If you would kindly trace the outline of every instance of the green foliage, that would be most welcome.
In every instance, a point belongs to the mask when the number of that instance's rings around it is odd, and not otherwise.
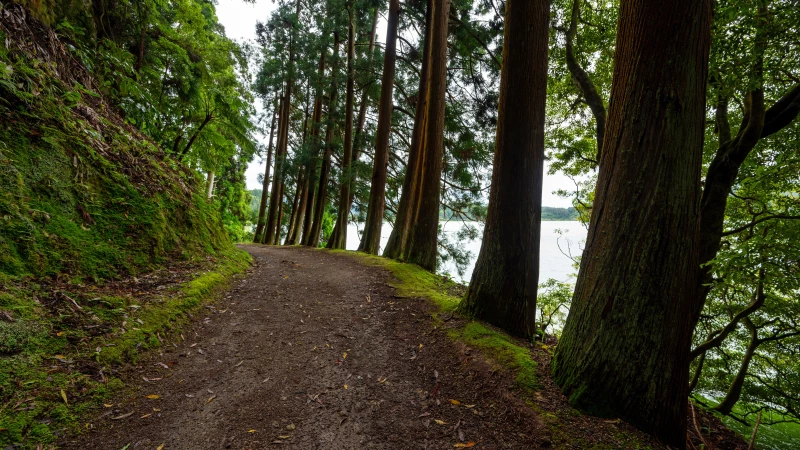
[[[558,337],[565,321],[568,310],[572,299],[574,287],[570,284],[561,282],[552,278],[539,285],[538,293],[536,303],[538,314],[538,323],[542,336],[545,337],[549,333]]]

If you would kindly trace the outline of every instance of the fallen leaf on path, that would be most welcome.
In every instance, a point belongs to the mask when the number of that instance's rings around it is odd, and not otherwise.
[[[159,363],[154,364],[160,366],[166,369],[169,369],[169,366],[168,365],[161,362],[157,362]]]
[[[131,412],[115,417],[113,417],[112,420],[119,420],[124,419],[131,416],[135,412]]]
[[[473,404],[471,405],[464,405],[465,408],[473,408],[477,405]]]
[[[158,446],[156,450],[163,450],[165,445],[163,442],[162,444]]]
[[[440,425],[446,425],[447,423],[445,421],[437,419],[434,419],[434,422]]]
[[[152,408],[154,412],[159,412],[162,410],[157,408]]]
[[[146,398],[151,399],[156,399],[160,398],[160,396],[156,394],[149,394],[151,395],[147,395]]]
[[[460,401],[453,399],[451,399],[449,400],[451,404],[456,405],[460,405],[461,403]]]
[[[207,403],[209,403],[214,400],[217,396],[215,395],[211,396],[207,401]]]
[[[343,355],[343,359],[346,359],[347,357],[347,352],[344,352]]]
[[[103,404],[104,407],[109,408],[113,406],[113,404]]]
[[[278,436],[279,439],[288,439],[292,437],[289,435],[281,435],[283,436]]]
[[[252,429],[248,430],[248,433],[255,433],[256,431],[255,429]]]
[[[454,448],[468,448],[473,447],[475,446],[475,442],[471,441],[470,442],[464,443],[458,443],[454,445]]]
[[[67,396],[64,390],[62,389],[60,389],[60,392],[61,396],[65,403],[66,404],[68,405],[68,401]]]
[[[348,385],[345,384],[344,387],[344,389],[348,389]]]
[[[152,415],[152,413],[148,413],[148,414],[143,415],[139,418],[143,419],[148,417]]]
[[[244,361],[243,359],[242,361],[241,361],[237,364],[233,367],[238,367],[242,365]]]

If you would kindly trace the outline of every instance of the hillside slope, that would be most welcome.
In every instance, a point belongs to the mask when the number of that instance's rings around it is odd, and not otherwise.
[[[27,15],[25,9],[13,4],[4,4],[0,10],[0,47],[0,274],[64,275],[100,279],[135,273],[161,263],[171,256],[188,257],[215,252],[230,246],[217,213],[203,197],[199,179],[167,156],[115,113],[113,108],[98,95],[94,80],[53,31]]]

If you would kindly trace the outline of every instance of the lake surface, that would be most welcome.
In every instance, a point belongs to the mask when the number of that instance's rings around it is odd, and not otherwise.
[[[586,229],[579,221],[544,221],[542,223],[539,283],[551,278],[566,282],[574,282],[574,277],[577,272],[572,260],[568,255],[575,257],[580,256],[587,233]],[[476,240],[464,242],[463,247],[472,253],[472,258],[463,277],[458,275],[454,264],[448,263],[439,269],[440,273],[449,273],[456,281],[469,282],[480,249],[481,241],[480,237]],[[364,223],[348,225],[347,250],[356,250],[359,244]],[[465,225],[458,221],[451,221],[444,223],[444,231],[455,240],[455,235]],[[381,252],[388,239],[393,226],[389,223],[384,223],[382,228],[381,245]],[[479,228],[479,237],[482,236],[483,228],[482,224],[471,223]]]

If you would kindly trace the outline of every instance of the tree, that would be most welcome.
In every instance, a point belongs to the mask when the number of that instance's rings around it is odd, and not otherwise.
[[[400,10],[399,0],[390,0],[388,13],[386,42],[380,99],[377,136],[376,140],[373,167],[365,228],[358,250],[372,254],[378,254],[384,214],[387,173],[387,168],[389,157],[389,143],[391,127],[393,104],[393,95],[395,78],[396,48]]]
[[[348,36],[347,59],[347,71],[344,134],[344,150],[342,158],[342,172],[339,184],[339,197],[336,223],[332,234],[327,244],[327,248],[334,249],[342,249],[346,248],[347,227],[350,210],[350,191],[353,175],[352,169],[353,157],[353,134],[354,90],[355,85],[353,64],[355,57],[355,36],[353,4],[348,2]]]
[[[319,141],[319,134],[322,120],[323,96],[323,89],[322,84],[326,63],[327,49],[323,47],[318,65],[318,71],[316,79],[316,88],[311,130],[311,146],[313,150],[314,156],[310,158],[306,165],[306,173],[304,191],[308,192],[305,207],[305,211],[302,229],[302,238],[301,243],[309,247],[311,238],[311,231],[314,217],[316,196],[315,196],[317,175],[316,175]]]
[[[267,157],[264,177],[262,187],[262,193],[260,202],[256,229],[254,235],[254,242],[259,243],[266,223],[266,211],[268,195],[268,188],[270,180],[270,168],[272,163],[273,145],[273,141],[276,123],[277,109],[278,109],[277,100],[277,93],[276,98],[273,104],[273,110],[271,123]]]
[[[509,0],[506,4],[506,14],[497,137],[488,210],[481,248],[466,296],[461,308],[468,313],[519,336],[529,338],[535,335],[536,303],[539,269],[539,256],[544,150],[545,107],[547,78],[547,50],[549,34],[549,0]]]
[[[685,448],[689,350],[694,325],[692,297],[699,263],[698,214],[706,84],[710,43],[711,1],[681,0],[670,4],[632,0],[621,2],[610,106],[588,236],[569,316],[553,360],[554,378],[573,403],[598,415],[620,417],[655,435],[669,445]]]
[[[323,218],[327,201],[327,194],[328,184],[331,167],[331,161],[333,146],[334,129],[336,125],[336,108],[338,92],[337,77],[340,47],[340,37],[338,32],[334,32],[334,62],[331,69],[331,88],[329,98],[325,140],[324,143],[324,152],[315,201],[315,206],[312,225],[308,238],[304,245],[314,247],[318,247],[323,223]]]
[[[429,0],[425,44],[417,108],[409,158],[398,215],[384,255],[396,259],[400,259],[417,264],[431,271],[435,270],[438,249],[437,242],[442,165],[446,83],[448,22],[450,0]]]

